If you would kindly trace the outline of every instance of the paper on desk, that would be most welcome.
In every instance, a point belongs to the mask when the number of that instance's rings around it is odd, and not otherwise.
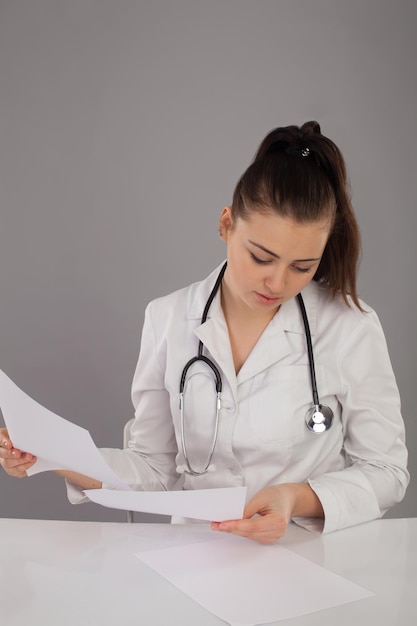
[[[14,446],[18,449],[29,452],[37,457],[37,462],[27,471],[29,476],[46,470],[65,469],[77,472],[106,483],[119,489],[130,489],[128,485],[118,477],[108,465],[100,453],[87,430],[62,418],[40,405],[21,390],[16,385],[4,372],[0,370],[0,405],[6,426]]]
[[[227,535],[219,537],[218,541],[210,541],[137,553],[138,558],[212,613],[233,626],[253,626],[312,613],[335,606],[370,597],[374,594],[342,577],[323,568],[278,544],[265,546],[239,537]]]
[[[246,487],[231,487],[200,490],[144,492],[138,491],[120,491],[103,489],[97,490],[85,490],[84,493],[94,502],[112,508],[142,512],[177,516],[212,521],[222,521],[242,518],[246,497]]]

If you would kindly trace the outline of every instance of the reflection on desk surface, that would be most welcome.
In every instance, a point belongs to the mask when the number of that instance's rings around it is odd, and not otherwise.
[[[53,624],[57,626],[122,624],[126,626],[141,624],[149,626],[173,623],[172,618],[183,626],[220,626],[224,623],[177,589],[137,559],[135,553],[167,546],[187,545],[204,541],[214,534],[206,524],[187,525],[139,524],[0,519],[1,554],[0,559],[0,613],[2,626],[45,625]],[[323,536],[313,534],[293,524],[281,541],[281,545],[375,593],[373,597],[307,615],[277,622],[281,626],[346,626],[376,623],[380,626],[413,625],[417,622],[417,603],[415,593],[417,578],[417,518],[379,520]]]

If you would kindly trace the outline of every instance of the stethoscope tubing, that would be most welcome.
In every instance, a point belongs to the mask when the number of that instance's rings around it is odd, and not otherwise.
[[[305,331],[305,335],[308,354],[309,362],[309,366],[312,390],[313,400],[314,405],[317,407],[320,405],[319,400],[315,368],[315,363],[312,345],[311,334],[309,323],[304,302],[304,301],[300,292],[297,297],[303,320]]]
[[[180,378],[179,397],[181,444],[185,462],[185,466],[178,466],[177,471],[181,473],[185,472],[198,477],[216,468],[211,464],[217,441],[219,426],[221,403],[222,380],[220,372],[214,363],[203,354],[203,342],[199,340],[197,355],[189,360],[184,367]],[[212,371],[215,378],[216,396],[216,414],[214,430],[212,441],[206,462],[202,470],[197,470],[191,465],[186,444],[184,406],[184,393],[187,374],[191,366],[197,362],[204,362]],[[316,377],[315,364],[309,323],[304,302],[300,292],[297,299],[303,320],[308,356],[313,402],[313,406],[307,412],[305,419],[308,429],[315,434],[324,432],[331,427],[333,419],[333,411],[329,408],[320,404]],[[201,320],[201,324],[206,322],[209,309],[222,281],[227,265],[226,261],[220,271],[213,288],[206,303]]]

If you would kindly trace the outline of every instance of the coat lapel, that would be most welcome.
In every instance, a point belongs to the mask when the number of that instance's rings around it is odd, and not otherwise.
[[[305,335],[305,330],[297,298],[294,298],[283,304],[278,312],[266,328],[246,361],[237,375],[237,384],[241,384],[262,371],[286,358],[291,352],[291,346],[288,338],[291,333]],[[318,294],[318,283],[309,283],[302,293],[308,317],[311,335],[314,336],[316,329],[316,318]]]
[[[291,349],[288,339],[288,333],[297,333],[306,334],[298,304],[295,298],[283,304],[278,313],[271,321],[263,333],[236,377],[227,326],[221,306],[219,291],[213,301],[209,311],[207,321],[195,329],[196,336],[201,340],[207,351],[217,363],[228,380],[233,392],[237,393],[237,386],[289,355]],[[189,318],[201,317],[204,307],[220,268],[216,269],[208,278],[200,284],[194,293],[189,309]],[[311,333],[314,336],[316,325],[317,285],[310,283],[302,292],[308,316]]]
[[[286,335],[285,330],[282,325],[279,313],[278,312],[267,326],[237,375],[237,383],[241,384],[286,357],[290,352],[290,345]]]
[[[228,380],[234,394],[236,394],[237,388],[236,377],[227,326],[220,304],[220,294],[217,294],[212,304],[207,321],[195,329],[196,336],[201,340],[207,351],[212,357],[221,369],[224,375]]]

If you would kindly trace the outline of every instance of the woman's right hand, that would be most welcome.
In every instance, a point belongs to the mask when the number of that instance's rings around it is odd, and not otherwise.
[[[36,457],[30,453],[15,449],[9,437],[7,429],[3,428],[0,428],[0,464],[7,473],[12,476],[21,478],[27,476],[27,471],[36,461]]]

